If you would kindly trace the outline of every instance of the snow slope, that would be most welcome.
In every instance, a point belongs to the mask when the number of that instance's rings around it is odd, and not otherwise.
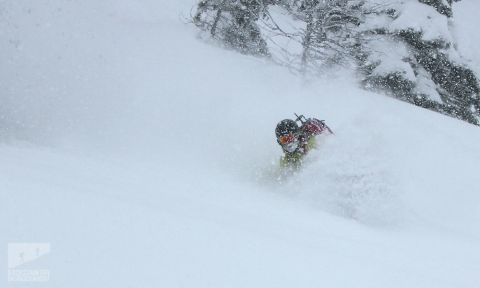
[[[6,282],[6,260],[0,262],[0,282],[11,287],[370,287],[478,287],[480,283],[480,201],[477,178],[480,156],[480,133],[477,127],[382,96],[357,89],[347,72],[308,83],[265,60],[239,55],[198,39],[196,30],[185,21],[194,1],[115,0],[95,1],[48,0],[41,3],[20,0],[0,2],[0,77],[1,99],[0,113],[0,190],[1,258],[6,259],[8,242],[50,242],[52,252],[36,262],[25,264],[25,269],[41,267],[50,270],[50,281],[43,283]],[[337,135],[320,139],[323,148],[309,155],[304,169],[286,178],[278,178],[277,161],[281,154],[272,131],[277,122],[295,112],[326,119]],[[461,17],[469,23],[479,19]],[[466,41],[460,47],[468,51]]]

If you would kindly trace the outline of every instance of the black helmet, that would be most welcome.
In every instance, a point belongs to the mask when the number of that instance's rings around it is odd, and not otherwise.
[[[278,138],[283,135],[291,133],[295,134],[296,133],[299,131],[299,127],[296,122],[290,119],[286,119],[281,121],[277,124],[275,131],[276,137]]]

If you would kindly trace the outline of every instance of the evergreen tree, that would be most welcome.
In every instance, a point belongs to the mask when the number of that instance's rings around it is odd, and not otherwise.
[[[261,37],[261,32],[256,22],[259,19],[264,8],[263,2],[259,0],[202,0],[198,5],[196,14],[194,17],[194,23],[200,28],[206,31],[209,31],[212,37],[219,39],[229,47],[237,49],[243,53],[250,54],[265,55],[269,54],[265,40]]]
[[[381,88],[401,99],[423,107],[444,113],[478,125],[480,118],[479,96],[480,92],[477,78],[472,70],[452,59],[450,55],[456,55],[453,41],[449,29],[449,20],[452,16],[451,1],[418,0],[418,3],[412,2],[405,4],[401,13],[391,7],[387,6],[376,13],[375,17],[388,17],[383,29],[372,29],[366,31],[363,43],[363,55],[359,58],[365,77],[364,82],[367,87]],[[370,45],[377,41],[391,42],[390,46],[396,46],[396,49],[391,47],[382,52],[386,56],[378,55]],[[416,22],[421,23],[419,27],[409,23],[413,16],[417,16]],[[440,28],[440,33],[433,34],[428,30]],[[389,69],[381,67],[389,65]],[[398,50],[403,49],[403,53]]]

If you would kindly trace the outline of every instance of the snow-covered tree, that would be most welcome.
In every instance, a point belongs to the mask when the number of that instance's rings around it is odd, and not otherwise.
[[[228,46],[239,50],[243,53],[249,54],[268,55],[268,49],[265,40],[262,38],[260,30],[256,23],[260,16],[264,8],[263,1],[257,0],[203,0],[198,3],[197,11],[194,17],[194,23],[203,30],[208,31],[212,37],[219,39]]]
[[[363,34],[360,64],[365,76],[364,81],[366,87],[383,89],[403,100],[462,119],[471,123],[478,124],[480,114],[479,97],[480,91],[477,78],[471,70],[463,64],[461,58],[456,51],[451,31],[451,21],[452,14],[451,1],[443,1],[412,0],[408,1],[384,1],[380,4],[371,2],[366,5],[379,5],[377,12],[367,16],[361,28]]]
[[[301,56],[301,63],[303,71],[307,70],[307,66],[313,66],[313,69],[323,62],[329,61],[335,63],[347,58],[351,50],[355,44],[354,38],[356,26],[360,24],[361,10],[358,1],[338,0],[340,1],[330,0],[321,1],[317,0],[306,0],[301,2],[297,13],[300,12],[302,16],[300,18],[307,24],[302,34],[302,44],[303,50]]]
[[[459,118],[474,124],[480,124],[480,91],[478,79],[472,70],[467,67],[455,48],[455,43],[451,32],[453,15],[452,10],[452,0],[202,0],[198,5],[194,21],[197,26],[225,44],[244,53],[270,56],[273,60],[289,67],[295,71],[307,73],[324,73],[323,67],[354,62],[360,74],[360,81],[365,88],[383,91],[407,102]]]

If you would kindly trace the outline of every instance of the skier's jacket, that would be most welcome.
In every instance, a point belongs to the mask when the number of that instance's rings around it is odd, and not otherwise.
[[[295,151],[291,152],[284,151],[284,155],[282,157],[279,164],[283,167],[288,167],[297,168],[301,166],[303,158],[310,150],[317,148],[317,142],[315,136],[325,133],[334,134],[330,129],[324,122],[314,118],[309,119],[303,123],[297,136],[297,138],[300,142],[298,147]]]

